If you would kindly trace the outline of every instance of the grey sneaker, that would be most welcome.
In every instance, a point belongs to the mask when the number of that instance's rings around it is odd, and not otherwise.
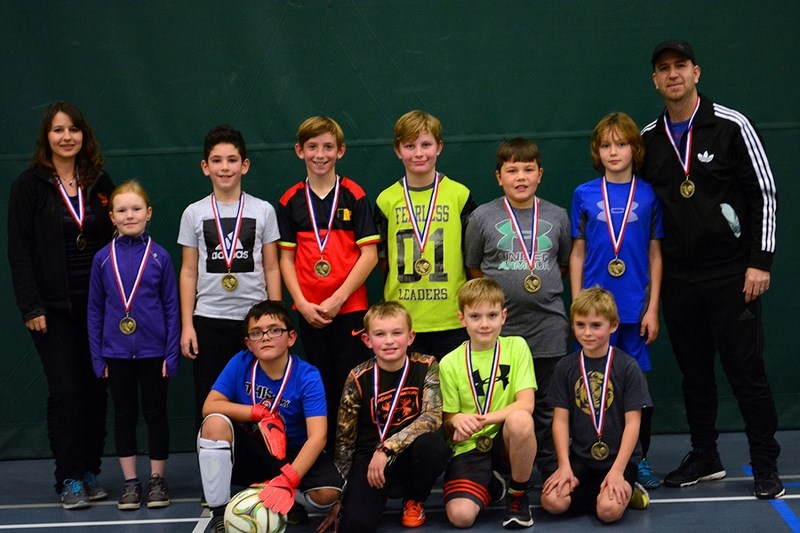
[[[85,489],[89,500],[92,501],[96,501],[105,499],[110,495],[104,486],[100,485],[95,474],[92,472],[87,472],[83,480]]]
[[[140,481],[132,481],[130,482],[125,482],[122,490],[122,494],[117,505],[118,509],[123,510],[138,510],[141,506],[141,497],[142,489]]]
[[[90,507],[89,499],[82,480],[70,479],[65,479],[62,484],[62,488],[61,499],[63,508],[69,510],[82,509]]]
[[[148,485],[147,508],[160,508],[169,506],[171,501],[169,495],[167,482],[164,478],[154,474],[148,481]]]

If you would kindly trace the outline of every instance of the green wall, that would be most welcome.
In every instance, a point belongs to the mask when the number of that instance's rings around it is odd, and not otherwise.
[[[107,168],[116,182],[135,177],[146,186],[155,205],[151,232],[179,264],[180,251],[175,242],[181,212],[186,205],[208,193],[209,185],[199,168],[203,135],[215,124],[230,122],[245,134],[253,165],[245,181],[245,189],[274,203],[285,188],[304,176],[304,167],[291,151],[297,125],[309,115],[323,113],[341,121],[349,148],[338,169],[364,186],[371,198],[403,172],[391,149],[391,129],[398,115],[417,107],[436,114],[444,124],[445,147],[438,168],[469,186],[480,203],[499,195],[493,175],[494,149],[502,138],[523,135],[540,142],[545,172],[539,194],[567,208],[574,186],[592,177],[588,137],[595,123],[607,112],[624,109],[642,126],[659,114],[662,104],[650,81],[649,53],[658,41],[678,37],[692,42],[703,70],[700,89],[714,99],[748,114],[762,130],[780,193],[779,241],[771,292],[765,297],[768,368],[783,428],[800,428],[800,397],[791,358],[796,350],[792,329],[800,270],[798,217],[791,215],[800,195],[792,162],[800,143],[798,36],[800,4],[767,0],[760,2],[509,2],[440,1],[170,2],[19,2],[0,0],[0,73],[0,118],[8,139],[0,151],[0,178],[4,192],[30,158],[40,117],[49,103],[62,98],[76,103],[88,116],[108,158]],[[0,458],[48,456],[44,408],[46,389],[40,364],[14,303],[7,261],[0,261],[0,451]],[[654,347],[651,386],[656,405],[655,430],[663,433],[686,430],[677,371],[664,330]],[[185,361],[169,392],[173,450],[192,450],[191,368]],[[742,423],[728,387],[721,386],[720,429],[740,430]],[[373,273],[369,294],[378,299],[381,280]],[[7,214],[7,192],[0,194],[0,213]],[[6,249],[7,237],[2,231],[0,248]]]

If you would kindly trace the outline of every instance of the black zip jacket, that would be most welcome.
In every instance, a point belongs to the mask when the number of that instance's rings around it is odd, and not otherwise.
[[[16,300],[24,321],[46,314],[48,308],[70,309],[70,294],[64,247],[62,199],[58,190],[51,178],[53,172],[40,166],[33,166],[20,174],[11,186],[8,213],[8,255]],[[101,173],[84,193],[86,202],[90,203],[95,214],[95,224],[85,226],[83,232],[88,237],[93,236],[96,242],[106,243],[110,241],[114,229],[108,214],[107,204],[114,186],[107,174]]]
[[[665,112],[642,130],[646,153],[642,178],[651,183],[664,206],[663,217],[665,235],[662,245],[665,267],[670,276],[685,279],[711,279],[744,272],[750,266],[769,272],[775,250],[777,198],[774,179],[759,133],[747,118],[739,112],[714,103],[700,94],[700,103],[693,126],[689,173],[695,185],[694,195],[687,199],[680,195],[680,185],[685,179],[684,171],[665,130]]]

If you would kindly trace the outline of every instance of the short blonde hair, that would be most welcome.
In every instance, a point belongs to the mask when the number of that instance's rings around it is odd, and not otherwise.
[[[591,137],[591,153],[593,166],[599,173],[605,173],[605,169],[602,163],[599,153],[599,148],[604,136],[609,132],[612,136],[616,134],[622,141],[631,145],[633,160],[633,172],[638,173],[644,165],[645,150],[644,143],[637,125],[630,116],[622,112],[616,112],[606,115],[596,126]]]
[[[330,133],[335,137],[338,149],[344,144],[344,134],[340,125],[332,118],[325,116],[319,115],[310,117],[303,121],[300,125],[297,132],[297,142],[302,147],[306,141],[312,138],[326,133]]]
[[[598,286],[581,290],[572,303],[570,310],[573,324],[576,316],[587,316],[592,313],[594,313],[608,320],[612,324],[619,324],[619,316],[617,307],[613,296],[611,292]]]
[[[505,303],[505,295],[500,285],[495,281],[490,278],[483,277],[470,280],[461,287],[458,292],[458,299],[459,311],[463,312],[467,306],[474,307],[485,302],[491,305],[498,304],[503,307]]]
[[[382,319],[394,317],[400,317],[404,318],[410,332],[412,329],[412,320],[411,316],[405,307],[397,301],[384,301],[372,305],[365,314],[363,321],[365,332],[369,333],[373,320],[378,319]]]
[[[394,147],[398,148],[402,143],[415,140],[422,134],[426,132],[433,136],[437,143],[442,143],[442,125],[438,118],[429,113],[418,110],[413,110],[402,115],[395,124],[394,129]]]

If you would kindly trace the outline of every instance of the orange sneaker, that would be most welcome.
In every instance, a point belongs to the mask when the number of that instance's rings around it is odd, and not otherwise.
[[[420,502],[412,500],[408,500],[404,502],[404,507],[401,522],[402,527],[414,528],[422,526],[426,522],[426,517],[423,505],[423,502]]]

